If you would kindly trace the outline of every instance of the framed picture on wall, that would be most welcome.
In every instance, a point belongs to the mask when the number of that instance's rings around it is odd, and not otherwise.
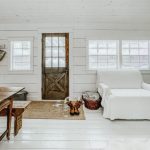
[[[0,61],[3,59],[6,53],[5,51],[1,50],[0,51]]]

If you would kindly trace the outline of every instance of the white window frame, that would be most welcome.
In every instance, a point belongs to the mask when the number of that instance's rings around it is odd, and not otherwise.
[[[145,69],[135,68],[122,68],[122,41],[124,41],[124,39],[120,39],[116,40],[117,39],[111,39],[114,40],[118,41],[118,47],[117,51],[118,49],[117,53],[118,57],[117,63],[117,67],[115,68],[100,68],[92,69],[94,68],[89,68],[89,42],[90,40],[95,41],[102,40],[106,41],[104,40],[109,41],[109,40],[112,41],[109,39],[88,39],[86,43],[86,66],[87,70],[92,70],[90,71],[94,70],[92,71],[101,70],[126,70],[130,69],[128,70],[133,70],[137,69],[143,72],[144,73],[149,73],[150,71],[150,46],[149,49],[149,68]],[[143,40],[147,40],[149,43],[149,47],[150,45],[150,41],[149,39],[134,39],[137,40],[138,41]],[[135,40],[133,39],[128,39],[128,41],[133,40]]]
[[[134,41],[138,41],[138,49],[137,47],[139,53],[140,48],[139,47],[139,43],[142,41],[147,41],[148,43],[148,55],[136,55],[139,56],[148,56],[148,68],[132,68],[134,67],[128,68],[129,67],[125,68],[127,67],[123,67],[123,65],[121,65],[122,68],[120,69],[132,69],[145,70],[150,70],[150,40],[139,40],[135,39],[137,40],[121,40],[121,42],[126,41],[130,41],[128,42]],[[129,49],[130,52],[132,50],[130,49],[135,49],[137,48],[133,48],[129,47],[130,48],[126,48],[124,49]],[[123,51],[122,44],[121,47],[120,51],[122,52]],[[131,56],[137,56],[135,55],[128,55]],[[120,55],[123,56],[127,56],[125,55]],[[122,61],[121,63],[123,64]],[[144,49],[143,47],[142,49]],[[130,43],[129,44],[130,46]],[[123,62],[123,59],[122,60]],[[140,60],[139,61],[140,63]]]
[[[33,54],[34,48],[33,44],[34,42],[34,38],[32,37],[16,37],[18,38],[14,37],[16,38],[9,38],[9,72],[11,73],[24,74],[29,73],[33,73],[33,70],[34,66],[33,68],[34,62],[33,64],[34,59],[34,55]],[[11,51],[11,42],[13,42],[14,41],[30,41],[31,45],[30,56],[30,70],[15,70],[11,69],[11,65],[12,61],[11,62],[12,57],[11,59],[12,56]]]
[[[86,50],[87,48],[86,53],[86,64],[87,68],[86,66],[87,70],[92,70],[90,71],[94,70],[92,71],[99,70],[117,70],[119,66],[118,64],[119,62],[118,63],[119,57],[119,53],[118,55],[119,51],[119,47],[120,49],[119,45],[120,41],[115,39],[110,39],[112,40],[108,39],[88,39],[86,45]],[[116,68],[95,68],[97,69],[93,68],[90,68],[89,65],[89,41],[115,41],[119,44],[118,45],[116,52],[117,54],[116,57],[117,55],[116,64]]]

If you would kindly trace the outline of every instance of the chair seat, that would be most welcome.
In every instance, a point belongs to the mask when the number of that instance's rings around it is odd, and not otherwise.
[[[104,107],[104,111],[103,116],[106,118],[110,118],[111,120],[118,119],[150,119],[150,91],[142,89],[111,89],[112,96],[111,94],[109,97],[109,98],[102,101],[102,106]]]

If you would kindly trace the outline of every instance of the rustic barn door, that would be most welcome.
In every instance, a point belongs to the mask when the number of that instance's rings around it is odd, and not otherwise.
[[[42,77],[43,82],[42,87],[42,97],[43,99],[56,100],[63,99],[68,96],[69,90],[69,34],[67,33],[47,33],[42,35],[43,54]]]

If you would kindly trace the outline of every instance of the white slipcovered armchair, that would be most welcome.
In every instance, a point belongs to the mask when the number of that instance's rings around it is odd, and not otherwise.
[[[150,84],[148,84],[144,83],[140,72],[136,70],[123,70],[125,71],[119,70],[121,71],[98,71],[97,76],[97,81],[98,91],[102,97],[102,105],[104,109],[103,113],[103,117],[108,118],[112,120],[117,119],[150,119]]]

